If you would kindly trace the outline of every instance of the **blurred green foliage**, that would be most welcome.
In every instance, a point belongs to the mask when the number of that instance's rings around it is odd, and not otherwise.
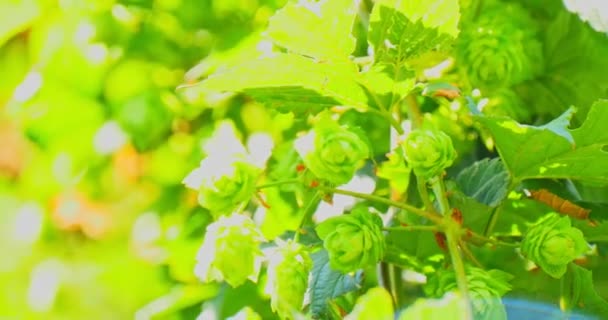
[[[202,286],[193,274],[194,259],[210,216],[181,184],[182,179],[196,166],[204,154],[200,143],[212,134],[214,121],[236,111],[244,132],[270,131],[273,136],[281,133],[281,120],[273,127],[268,124],[276,117],[255,103],[232,102],[222,97],[206,98],[177,94],[175,88],[186,79],[194,81],[225,65],[225,60],[246,58],[233,53],[235,46],[247,46],[245,39],[265,26],[272,13],[284,4],[285,0],[98,0],[5,0],[0,3],[0,166],[0,250],[5,253],[0,260],[0,319],[127,319],[132,318],[193,319],[200,313],[202,302],[215,297],[218,315],[224,317],[236,313],[238,306],[222,304],[231,295],[246,296],[242,303],[255,306],[261,300],[254,287],[233,292],[215,285]],[[270,314],[269,306],[255,308],[262,316]],[[274,227],[269,233],[282,233]]]

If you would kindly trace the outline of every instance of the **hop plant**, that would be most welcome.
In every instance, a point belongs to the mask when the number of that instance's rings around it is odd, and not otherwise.
[[[371,289],[370,289],[358,299],[354,308],[351,313],[344,318],[346,320],[364,320],[368,319],[387,320],[394,320],[394,310],[391,295],[382,287],[376,287]]]
[[[485,87],[506,87],[532,78],[541,72],[543,63],[542,46],[536,35],[537,29],[535,21],[531,18],[526,10],[515,4],[500,4],[496,2],[485,7],[478,18],[472,23],[464,26],[456,46],[456,56],[460,66],[464,67],[472,86]]]
[[[229,216],[223,216],[208,226],[203,243],[198,253],[195,273],[202,281],[207,282],[212,280],[225,281],[233,287],[240,286],[248,279],[256,282],[262,260],[262,253],[258,245],[265,240],[261,233],[251,219],[244,215],[235,213]]]
[[[309,273],[312,267],[312,261],[309,254],[303,246],[294,241],[282,242],[278,241],[278,247],[270,251],[268,258],[269,262],[268,267],[268,281],[265,290],[271,297],[271,307],[273,311],[277,312],[281,319],[293,319],[293,314],[301,310],[305,293],[308,285]]]
[[[480,268],[468,267],[466,276],[475,319],[506,319],[506,312],[501,300],[502,296],[512,289],[509,283],[513,276],[497,269],[486,271]],[[447,293],[458,289],[457,285],[456,276],[452,270],[438,275],[430,279],[425,289],[430,296],[440,297]]]
[[[448,292],[440,299],[419,299],[406,309],[399,315],[398,320],[452,320],[461,319],[461,315],[465,312],[464,300],[459,296],[452,292]]]
[[[384,256],[385,247],[384,236],[382,232],[382,222],[379,216],[369,212],[367,208],[360,207],[355,209],[349,214],[331,218],[318,225],[316,229],[318,235],[324,242],[324,246],[328,252],[330,261],[331,268],[346,273],[375,264]]]
[[[531,119],[531,109],[526,108],[525,104],[515,91],[509,88],[500,88],[491,92],[488,97],[487,102],[483,108],[484,113],[492,115],[503,116],[507,116],[516,120],[519,122],[529,122]]]
[[[451,138],[441,131],[433,130],[415,130],[408,135],[403,144],[406,158],[411,167],[417,175],[426,179],[438,176],[448,167],[453,163],[456,157],[456,152],[452,144]]]
[[[571,226],[570,218],[566,216],[561,216],[556,213],[550,213],[539,219],[527,232],[522,242],[521,247],[522,254],[534,262],[548,274],[552,277],[557,278],[561,278],[565,273],[567,269],[567,265],[576,258],[585,253],[588,247],[582,232],[578,229]]]
[[[226,159],[222,157],[217,157],[212,155],[204,159],[198,168],[193,171],[185,178],[184,183],[189,187],[199,191],[198,200],[200,205],[208,209],[216,217],[230,213],[241,203],[249,199],[255,191],[255,184],[261,170],[247,161],[245,157],[233,157],[233,159]]]
[[[295,146],[305,165],[315,176],[332,184],[339,185],[346,183],[352,178],[361,164],[369,155],[369,149],[366,143],[355,133],[329,119],[327,115],[323,114],[319,121],[309,133],[297,140]]]

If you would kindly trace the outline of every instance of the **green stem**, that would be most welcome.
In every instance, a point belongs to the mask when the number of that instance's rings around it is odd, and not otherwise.
[[[312,217],[314,213],[313,206],[318,203],[318,202],[321,198],[321,192],[317,191],[315,193],[308,202],[306,206],[305,206],[303,210],[302,219],[295,234],[294,239],[295,242],[298,242],[300,237],[301,231],[301,230],[305,225]]]
[[[321,186],[317,187],[317,188],[326,192],[346,195],[362,199],[384,204],[405,210],[411,212],[427,219],[437,224],[442,224],[443,222],[441,217],[434,213],[426,211],[410,205],[403,203],[394,201],[381,197],[369,194],[360,193],[352,191],[337,189]]]
[[[293,184],[298,183],[301,181],[298,179],[291,179],[287,180],[284,180],[267,183],[256,186],[257,189],[261,189],[278,186],[286,184]]]
[[[457,245],[458,241],[458,238],[453,230],[446,230],[445,234],[446,234],[448,248],[455,273],[458,287],[463,297],[466,306],[464,310],[464,319],[472,319],[472,310],[470,301],[469,297],[465,266]]]
[[[518,243],[511,243],[495,239],[480,235],[472,232],[468,234],[468,238],[473,242],[478,242],[489,243],[495,245],[507,246],[512,247],[518,247],[521,245]]]
[[[434,225],[430,226],[424,226],[416,225],[414,226],[405,226],[387,227],[383,228],[383,230],[388,231],[426,231],[437,232],[442,231],[440,227]]]
[[[493,210],[487,225],[484,231],[484,236],[490,236],[497,222],[499,216],[500,210],[500,205]]]
[[[410,94],[406,97],[406,101],[408,106],[408,116],[412,122],[412,128],[420,128],[422,125],[423,120],[423,116],[421,110],[414,94]]]
[[[450,212],[450,207],[445,190],[445,186],[441,177],[436,177],[431,180],[431,185],[439,204],[441,213],[445,222],[445,233],[449,252],[456,277],[458,287],[463,297],[465,305],[464,314],[464,319],[472,319],[472,312],[468,289],[465,266],[458,246],[462,229],[460,225],[452,219]]]
[[[443,181],[440,177],[436,177],[430,180],[433,191],[434,192],[440,207],[440,213],[445,216],[449,216],[450,207],[445,190],[445,186]]]
[[[422,199],[425,206],[425,209],[432,212],[436,212],[435,208],[429,196],[427,188],[427,184],[426,180],[420,177],[416,177],[418,190],[419,194]]]

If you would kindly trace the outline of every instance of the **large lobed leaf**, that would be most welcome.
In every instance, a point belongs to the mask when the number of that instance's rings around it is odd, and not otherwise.
[[[351,33],[356,13],[356,1],[350,0],[325,0],[317,2],[312,0],[303,0],[296,3],[290,3],[276,13],[270,20],[267,32],[276,43],[292,52],[312,57],[322,61],[346,60],[355,47],[355,40]]]
[[[534,178],[569,179],[600,185],[608,185],[608,151],[606,147],[608,143],[608,131],[604,129],[608,120],[608,100],[600,100],[592,106],[585,122],[578,129],[568,129],[568,121],[572,114],[571,109],[557,119],[544,126],[536,126],[522,125],[508,118],[499,117],[475,116],[491,132],[502,160],[516,182]]]
[[[370,29],[368,39],[375,52],[376,61],[399,63],[450,44],[458,34],[458,24],[460,16],[459,9],[459,4],[457,0],[411,0],[407,1],[395,0],[381,0],[376,3],[370,18]]]
[[[510,181],[509,175],[504,166],[499,158],[493,159],[484,159],[475,163],[462,171],[457,177],[456,181],[463,193],[469,197],[476,199],[479,202],[489,206],[496,206],[504,199],[507,194]]]
[[[332,269],[329,264],[329,257],[326,250],[321,250],[312,254],[313,264],[310,287],[310,309],[313,317],[324,319],[328,311],[328,304],[329,300],[360,288],[361,280],[360,274],[354,277]]]
[[[201,82],[196,85],[198,90],[207,91],[220,91],[243,92],[264,103],[271,107],[279,107],[286,110],[301,111],[306,111],[311,108],[317,109],[339,105],[349,106],[361,109],[367,109],[368,99],[366,93],[356,80],[359,75],[356,66],[350,62],[334,63],[317,62],[311,59],[293,54],[277,54],[276,56],[265,58],[244,63],[222,73],[216,74]]]

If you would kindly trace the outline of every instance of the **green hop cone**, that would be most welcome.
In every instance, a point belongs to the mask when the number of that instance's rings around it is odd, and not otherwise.
[[[521,253],[534,262],[548,274],[552,277],[556,278],[560,278],[565,274],[568,264],[588,250],[588,245],[584,238],[583,233],[578,229],[571,226],[570,218],[566,216],[561,216],[556,213],[550,213],[539,219],[527,232],[521,244]]]
[[[229,216],[222,216],[215,222],[208,226],[203,243],[197,255],[197,264],[195,268],[195,273],[202,281],[206,282],[214,280],[219,281],[225,281],[233,287],[241,286],[247,279],[256,282],[263,256],[259,246],[265,240],[254,222],[247,216],[235,213]]]
[[[464,67],[472,86],[481,87],[491,87],[510,86],[533,78],[542,71],[543,57],[541,42],[537,38],[537,28],[536,23],[525,9],[516,4],[504,4],[498,2],[488,5],[484,8],[478,18],[472,24],[464,25],[456,46],[456,56],[459,65]]]
[[[448,292],[440,299],[418,299],[410,306],[399,314],[398,320],[458,320],[462,319],[462,315],[466,312],[466,302],[459,296],[452,292]]]
[[[293,319],[295,315],[301,310],[303,304],[304,296],[308,286],[309,274],[311,270],[313,263],[305,247],[293,241],[283,242],[277,239],[278,247],[268,253],[268,258],[269,262],[267,271],[268,279],[265,290],[271,297],[271,307],[273,311],[277,312],[281,319]]]
[[[187,186],[199,191],[198,201],[200,205],[208,209],[216,217],[223,215],[229,214],[241,203],[248,200],[252,196],[255,191],[256,181],[260,173],[260,169],[248,162],[244,157],[228,160],[222,157],[217,157],[211,156],[206,158],[201,162],[200,167],[191,172],[184,181]]]
[[[382,287],[376,287],[370,289],[358,299],[354,308],[351,313],[346,316],[343,320],[365,320],[369,319],[384,320],[394,320],[394,309],[391,295]]]
[[[296,141],[295,146],[297,151],[302,158],[305,165],[312,173],[320,179],[325,180],[332,184],[339,185],[347,183],[354,175],[356,171],[364,160],[369,156],[369,148],[365,141],[355,133],[345,128],[340,126],[332,120],[326,117],[322,117],[319,121],[307,135],[303,136]]]
[[[452,144],[451,138],[446,134],[441,131],[435,130],[415,130],[409,134],[403,143],[406,159],[416,174],[422,178],[429,179],[441,175],[446,168],[452,165],[456,157],[456,152]]]
[[[382,232],[382,222],[379,216],[369,212],[367,208],[360,207],[355,209],[349,214],[331,218],[318,225],[316,229],[318,235],[324,242],[324,247],[328,251],[331,268],[346,273],[370,266],[378,262],[384,255],[385,247],[384,236]]]
[[[468,267],[466,271],[467,273],[467,282],[475,319],[483,319],[494,320],[507,319],[506,311],[501,301],[502,296],[512,289],[509,282],[513,277],[509,274],[500,270],[491,270],[487,271],[479,268],[472,267]],[[430,279],[425,287],[425,290],[429,296],[440,297],[448,292],[458,290],[456,274],[452,271],[441,273]]]

